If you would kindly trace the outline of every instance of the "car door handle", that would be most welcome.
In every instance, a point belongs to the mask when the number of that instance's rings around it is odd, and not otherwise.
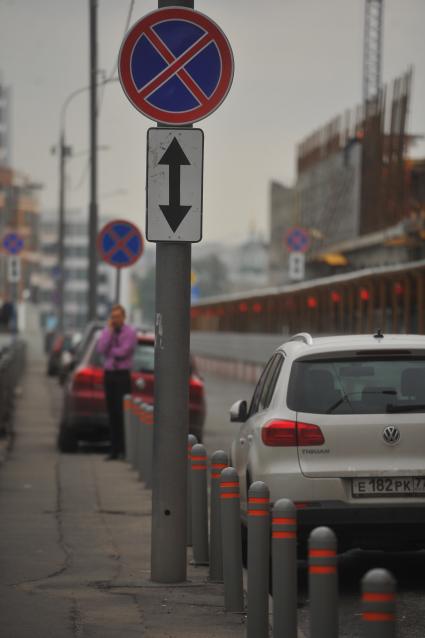
[[[251,444],[253,440],[253,434],[252,436],[251,434],[247,436],[247,441],[248,439],[249,444]]]
[[[239,441],[241,445],[244,445],[246,440],[245,438],[240,438]]]

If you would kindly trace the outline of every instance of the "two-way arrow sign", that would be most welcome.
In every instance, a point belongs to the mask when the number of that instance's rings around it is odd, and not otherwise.
[[[199,242],[202,237],[202,201],[203,179],[203,132],[199,129],[172,129],[152,128],[148,130],[147,153],[147,202],[146,237],[149,242],[168,241]]]

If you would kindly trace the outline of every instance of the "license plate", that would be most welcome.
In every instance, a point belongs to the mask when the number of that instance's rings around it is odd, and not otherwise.
[[[410,497],[416,497],[425,496],[425,477],[385,477],[373,478],[366,477],[360,478],[352,479],[352,494],[354,498],[386,497],[395,497],[399,496]]]

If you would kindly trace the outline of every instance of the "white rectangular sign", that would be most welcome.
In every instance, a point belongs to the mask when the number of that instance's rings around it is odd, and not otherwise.
[[[20,257],[16,255],[9,255],[7,259],[8,281],[10,283],[19,283],[21,276],[21,266]]]
[[[146,239],[152,242],[199,242],[202,237],[203,160],[204,135],[202,129],[184,129],[152,128],[147,131],[147,169],[146,192],[147,201],[146,220]]]
[[[305,277],[305,257],[304,253],[298,252],[291,252],[289,255],[289,278],[293,281],[302,281]]]

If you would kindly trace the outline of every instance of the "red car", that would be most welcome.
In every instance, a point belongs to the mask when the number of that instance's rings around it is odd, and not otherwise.
[[[93,335],[78,363],[78,367],[70,374],[64,387],[64,398],[62,415],[59,428],[58,447],[62,452],[76,451],[79,440],[92,441],[109,441],[109,429],[103,383],[103,356],[97,352],[96,346],[100,331],[98,330]],[[138,344],[134,354],[132,374],[132,393],[152,404],[154,399],[154,335],[150,333],[138,332]],[[191,360],[189,422],[189,430],[201,441],[206,413],[204,383],[197,373]]]

